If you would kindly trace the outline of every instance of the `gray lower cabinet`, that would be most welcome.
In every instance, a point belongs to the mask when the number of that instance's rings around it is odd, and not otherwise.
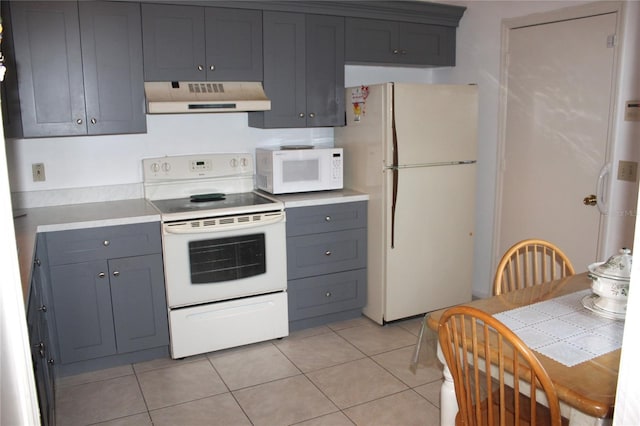
[[[159,222],[52,232],[45,234],[48,254],[52,312],[55,324],[59,357],[58,367],[62,368],[70,364],[94,360],[98,363],[117,361],[117,356],[129,355],[157,348],[165,352],[168,347],[168,329]]]
[[[142,4],[142,13],[145,81],[262,81],[262,14],[260,10],[153,4]]]
[[[364,63],[427,66],[455,66],[455,41],[456,27],[381,20],[354,18],[346,18],[346,32],[345,55],[347,63]]]
[[[45,291],[48,284],[46,270],[46,253],[41,242],[36,242],[36,252],[32,269],[32,277],[29,292],[27,307],[27,323],[32,360],[41,419],[41,425],[46,426],[55,425],[55,410],[54,393],[55,383],[54,366],[55,362],[54,351],[52,344],[53,340],[49,330],[51,310],[47,295]]]
[[[281,12],[272,12],[264,11],[263,16],[264,73],[264,89],[271,102],[271,111],[249,113],[249,125],[253,127],[266,128],[292,128],[338,126],[344,125],[344,17]]]
[[[19,2],[9,2],[9,14],[3,6],[3,15],[8,21],[7,61],[10,65],[5,92],[7,136],[30,137],[139,133],[146,131],[143,79],[140,5],[131,3],[98,1],[86,2],[63,1]]]
[[[287,243],[288,295],[290,330],[296,330],[360,316],[362,308],[366,302],[367,270],[367,202],[363,201],[287,209]]]

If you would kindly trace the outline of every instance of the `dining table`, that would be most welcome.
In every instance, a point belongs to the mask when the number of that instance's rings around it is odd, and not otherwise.
[[[570,426],[594,425],[608,425],[612,423],[621,350],[622,332],[624,325],[623,316],[599,315],[588,302],[594,295],[590,292],[591,280],[586,272],[518,290],[461,304],[476,308],[491,314],[511,326],[515,333],[521,337],[525,335],[531,340],[532,333],[528,323],[537,321],[531,317],[531,311],[545,316],[545,320],[537,322],[538,335],[533,341],[541,347],[530,345],[555,385],[560,401],[562,416],[569,420]],[[438,343],[438,358],[443,365],[443,382],[440,396],[441,426],[453,426],[458,409],[453,381]],[[577,358],[571,359],[570,349],[583,342],[591,342],[601,350],[588,356],[583,356],[576,350]],[[437,332],[440,319],[446,308],[425,314],[423,326]],[[554,334],[562,335],[562,330],[574,328],[580,332],[567,342],[540,341]],[[591,334],[581,329],[587,323],[595,327],[600,333]],[[546,319],[558,312],[562,313],[560,319]],[[544,333],[544,323],[554,328],[548,333]],[[522,321],[513,320],[519,315],[524,316]],[[570,322],[578,321],[578,327]],[[545,350],[555,349],[546,354]]]

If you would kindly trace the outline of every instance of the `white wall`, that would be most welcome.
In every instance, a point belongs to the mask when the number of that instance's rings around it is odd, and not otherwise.
[[[497,160],[501,49],[501,27],[503,19],[518,17],[588,3],[584,1],[479,1],[472,0],[463,2],[449,1],[467,7],[457,32],[457,50],[456,67],[451,69],[434,69],[433,74],[433,83],[477,83],[479,87],[478,169],[475,262],[474,269],[474,295],[482,297],[489,295],[494,271],[494,250],[492,246]],[[623,245],[631,246],[634,226],[636,185],[615,182],[617,192],[612,194],[613,211],[615,216],[608,229],[609,239],[604,243],[603,252],[613,254]],[[636,53],[639,48],[636,34],[634,42],[626,42],[623,48],[627,59],[621,66],[625,71],[621,77],[621,90],[632,99],[638,99],[638,70]],[[633,137],[630,124],[620,123],[618,118],[617,142],[624,146],[632,146]],[[636,148],[616,150],[614,161],[621,158],[636,161],[640,159]],[[639,19],[628,19],[628,25],[637,27]]]
[[[38,139],[8,141],[7,149],[11,185],[17,207],[56,203],[45,190],[58,190],[97,186],[102,188],[82,192],[79,198],[99,197],[141,197],[142,173],[139,160],[146,157],[204,152],[253,151],[256,146],[290,143],[332,143],[333,129],[260,130],[247,127],[246,113],[194,115],[147,115],[148,134],[135,135]],[[476,233],[474,276],[474,294],[478,296],[488,295],[493,274],[492,245],[495,190],[500,74],[500,39],[502,19],[522,16],[580,4],[586,1],[450,1],[467,7],[458,29],[457,66],[429,69],[381,67],[347,66],[345,73],[346,86],[370,84],[386,81],[452,83],[477,83],[479,87],[479,132]],[[635,208],[634,185],[621,184],[622,193],[614,199],[614,212],[609,231],[610,239],[604,252],[613,252],[631,238]],[[638,57],[634,54],[639,48],[636,34],[636,41],[624,43],[624,70],[630,70],[622,74],[620,90],[638,100]],[[617,119],[616,136],[622,140],[638,140],[637,127]],[[31,181],[31,163],[44,162],[47,181],[36,183]],[[638,159],[638,147],[616,150],[614,159]],[[108,193],[106,185],[124,185],[113,193]],[[77,198],[58,197],[59,202],[79,202]],[[628,20],[637,29],[638,20]]]

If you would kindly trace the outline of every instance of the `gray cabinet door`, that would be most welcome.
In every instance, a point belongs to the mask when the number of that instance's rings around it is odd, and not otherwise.
[[[44,292],[44,286],[46,282],[43,266],[39,260],[37,248],[35,262],[32,269],[32,277],[27,308],[27,324],[31,348],[32,360],[42,423],[45,426],[55,424],[54,381],[54,373],[52,349],[48,326],[48,317],[50,310],[47,306],[46,296]]]
[[[346,63],[368,63],[433,66],[450,66],[455,65],[455,27],[358,18],[346,18]]]
[[[167,312],[165,297],[162,258],[160,254],[149,255],[109,260],[109,270],[114,322],[118,354],[169,345],[168,333]]]
[[[283,128],[306,127],[306,75],[305,52],[305,14],[264,11],[263,16],[264,77],[264,88],[267,96],[271,101],[271,111],[249,113],[249,126],[267,128]]]
[[[93,261],[91,262],[54,266],[50,268],[51,283],[53,298],[53,304],[59,351],[61,363],[68,363],[110,355],[116,353],[116,346],[109,281],[107,261]]]
[[[406,23],[400,25],[400,45],[402,49],[399,61],[406,64],[438,66],[451,66],[455,65],[455,28],[442,26],[419,24]]]
[[[345,125],[344,98],[344,68],[345,62],[344,49],[344,18],[340,17],[316,15],[307,15],[306,22],[306,69],[307,127],[340,126]]]
[[[10,6],[16,65],[19,74],[18,86],[22,125],[22,133],[24,137],[39,137],[86,134],[83,77],[77,2],[26,2],[12,2]]]
[[[271,101],[271,111],[249,113],[249,125],[253,127],[268,128],[295,128],[344,125],[344,18],[338,17],[281,12],[265,12],[263,14],[264,78],[264,90]]]
[[[257,10],[228,9],[224,8],[205,8],[206,56],[207,80],[212,81],[263,81],[262,12]]]
[[[131,3],[99,2],[79,2],[80,23],[84,77],[87,129],[87,134],[142,133],[146,131],[146,122],[144,98],[142,48],[140,14],[140,5]]]
[[[145,81],[202,81],[206,79],[205,64],[205,32],[203,7],[175,5],[142,4],[142,23],[144,54],[144,73]]]
[[[398,24],[393,21],[353,18],[346,18],[346,29],[345,52],[346,61],[354,63],[392,63],[396,61],[395,57],[400,52],[395,52],[398,48],[399,44]]]

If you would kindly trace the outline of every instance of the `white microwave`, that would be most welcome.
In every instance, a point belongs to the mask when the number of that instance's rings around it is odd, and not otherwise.
[[[315,148],[308,146],[284,146],[271,148],[256,148],[256,184],[257,188],[273,194],[281,194],[314,191],[343,189],[343,148]]]

